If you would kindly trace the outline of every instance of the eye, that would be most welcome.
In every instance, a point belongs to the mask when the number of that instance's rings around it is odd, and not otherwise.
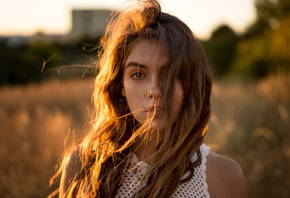
[[[137,80],[144,77],[144,74],[141,72],[139,71],[135,71],[137,72],[133,72],[131,75],[131,78],[135,80]]]

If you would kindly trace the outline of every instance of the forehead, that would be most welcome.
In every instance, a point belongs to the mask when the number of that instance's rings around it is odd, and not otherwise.
[[[156,66],[161,65],[163,66],[169,63],[169,53],[167,48],[162,44],[159,41],[155,40],[143,39],[134,44],[125,62],[125,66],[129,64],[128,63],[132,62],[145,65],[149,67],[150,66]]]

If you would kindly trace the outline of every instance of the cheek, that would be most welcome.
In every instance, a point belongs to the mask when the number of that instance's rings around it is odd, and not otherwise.
[[[126,99],[129,107],[131,111],[136,111],[139,106],[142,99],[142,95],[140,87],[137,84],[137,83],[124,82],[124,87],[122,89],[122,94]]]

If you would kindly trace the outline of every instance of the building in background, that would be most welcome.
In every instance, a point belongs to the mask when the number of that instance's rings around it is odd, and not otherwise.
[[[53,35],[48,35],[43,32],[37,32],[33,35],[29,36],[20,36],[0,37],[0,43],[4,42],[10,47],[18,47],[30,43],[37,41],[41,41],[47,43],[59,43],[59,44],[71,42],[76,42],[86,37],[95,38],[93,37],[98,37],[103,35],[106,27],[110,19],[110,15],[112,12],[112,10],[72,10],[72,22],[71,20],[72,27],[71,31],[66,35],[61,35],[57,34]]]
[[[99,36],[103,35],[103,34],[108,23],[109,18],[112,11],[110,10],[72,10],[72,29],[68,36],[70,40],[75,41],[80,39],[84,37],[90,37]]]

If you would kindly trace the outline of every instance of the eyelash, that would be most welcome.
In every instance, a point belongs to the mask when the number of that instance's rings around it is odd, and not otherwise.
[[[131,76],[131,77],[133,80],[137,80],[145,76],[144,75],[142,72],[133,72]]]

